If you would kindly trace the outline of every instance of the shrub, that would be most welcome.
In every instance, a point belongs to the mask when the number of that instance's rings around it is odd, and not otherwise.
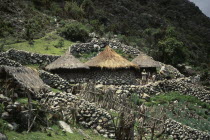
[[[82,8],[78,6],[77,2],[72,2],[74,1],[70,2],[66,2],[64,8],[65,12],[67,15],[68,16],[69,16],[75,19],[79,20],[83,18],[84,14],[84,12]]]
[[[89,38],[89,31],[86,26],[79,22],[74,22],[66,25],[62,28],[58,30],[58,33],[65,38],[72,41],[79,41],[84,42],[88,40]]]
[[[65,47],[64,46],[64,39],[60,39],[56,45],[54,45],[54,47],[59,48]]]

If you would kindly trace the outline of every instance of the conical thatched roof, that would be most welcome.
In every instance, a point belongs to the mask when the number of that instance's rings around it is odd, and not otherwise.
[[[160,67],[159,63],[156,61],[151,57],[143,53],[139,54],[136,58],[132,60],[132,62],[140,66],[141,67],[147,68],[148,67]]]
[[[36,92],[44,91],[48,88],[40,78],[38,72],[36,72],[36,71],[26,67],[15,67],[0,65],[0,74],[8,74],[10,76],[15,80],[23,87],[27,89],[32,92]]]
[[[81,62],[72,55],[71,55],[69,51],[67,51],[64,55],[59,58],[47,66],[46,65],[46,69],[52,71],[50,70],[63,69],[88,69],[89,67],[83,63]]]
[[[111,69],[122,68],[130,68],[132,67],[137,68],[138,66],[132,63],[124,58],[118,54],[112,49],[108,46],[107,46],[104,51],[100,52],[98,55],[87,62],[85,63],[90,67],[94,67],[107,68]]]

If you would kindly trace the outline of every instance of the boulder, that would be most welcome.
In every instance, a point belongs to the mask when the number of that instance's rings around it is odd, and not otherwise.
[[[69,125],[63,121],[58,121],[58,125],[64,130],[67,132],[72,133],[73,133],[73,132]]]
[[[4,134],[0,133],[0,140],[8,140],[6,136]]]

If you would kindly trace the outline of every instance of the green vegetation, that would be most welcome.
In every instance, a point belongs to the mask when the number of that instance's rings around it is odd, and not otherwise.
[[[51,91],[56,92],[54,93],[61,92],[60,90],[53,88],[51,88]]]
[[[17,101],[18,102],[22,104],[28,104],[28,98],[18,98]],[[33,105],[34,104],[38,104],[38,102],[34,100],[32,100]]]
[[[79,22],[73,22],[68,24],[67,24],[62,28],[58,30],[58,33],[65,38],[69,40],[76,41],[80,41],[84,42],[87,41],[88,37],[89,39],[89,31],[87,27],[81,23]]]
[[[182,103],[186,102],[198,105],[198,106],[202,106],[203,108],[210,109],[210,104],[200,101],[199,99],[193,96],[184,95],[180,93],[176,92],[171,92],[169,93],[162,94],[155,96],[151,97],[150,102],[146,102],[145,104],[149,106],[161,104],[169,104],[174,101],[178,101],[178,102]]]
[[[7,45],[4,46],[4,50],[7,50],[13,48],[20,50],[30,51],[31,52],[43,54],[61,55],[73,44],[72,42],[64,39],[56,34],[54,33],[56,32],[51,32],[42,38],[38,39],[35,39],[33,45],[31,46],[28,42],[24,42],[18,43]],[[62,39],[62,44],[60,44],[64,47],[55,47]]]
[[[159,108],[163,107],[166,111],[167,116],[170,118],[172,118],[184,124],[197,129],[204,131],[210,131],[210,117],[208,114],[208,113],[210,109],[210,104],[206,103],[201,101],[195,97],[191,96],[183,95],[177,92],[169,92],[171,93],[162,94],[155,96],[151,97],[150,101],[144,103],[146,104],[144,105],[151,106],[158,109]]]
[[[68,133],[64,133],[58,126],[54,125],[51,130],[49,129],[48,128],[45,132],[37,131],[36,131],[28,133],[25,132],[19,133],[12,131],[6,131],[5,134],[8,138],[10,140],[14,140],[12,139],[19,140],[38,140],[36,139],[43,140],[78,140],[87,139],[87,138],[75,130],[73,134]],[[105,138],[97,134],[94,134],[94,132],[92,130],[82,129],[86,135],[87,134],[93,140],[105,140],[108,138]]]

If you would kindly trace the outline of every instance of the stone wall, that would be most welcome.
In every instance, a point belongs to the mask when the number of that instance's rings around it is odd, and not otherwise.
[[[41,103],[48,109],[57,113],[63,113],[64,121],[68,122],[71,121],[72,112],[71,108],[72,109],[76,110],[77,114],[78,122],[85,127],[90,128],[96,129],[98,133],[106,137],[113,138],[115,137],[115,131],[113,126],[113,122],[111,118],[111,115],[103,109],[99,108],[98,108],[93,104],[88,102],[83,99],[79,99],[77,96],[73,95],[70,93],[61,93],[63,92],[58,93],[50,92],[51,93],[46,93],[42,95],[39,95],[40,100],[41,99],[40,103]]]
[[[144,86],[126,85],[118,86],[114,86],[115,89],[117,94],[121,94],[125,96],[128,96],[133,93],[137,93],[140,97],[143,93],[145,93],[149,95],[153,95],[162,93],[173,92],[179,92],[185,95],[195,96],[196,97],[202,101],[209,103],[210,103],[210,91],[205,90],[205,88],[201,86],[191,83],[190,79],[188,78],[181,78],[177,79],[167,80],[162,81],[158,81],[154,83],[149,84]]]
[[[185,140],[189,139],[196,140],[209,140],[210,138],[210,134],[206,132],[200,131],[196,129],[194,129],[188,126],[182,124],[174,120],[170,119],[168,119],[168,121],[167,119],[165,123],[166,131],[166,132],[173,136],[174,139],[177,140]]]
[[[54,61],[61,56],[47,55],[46,55],[35,53],[33,53],[25,51],[18,50],[12,49],[9,50],[4,53],[0,54],[1,57],[1,55],[4,56],[6,58],[8,58],[20,63],[24,65],[33,64],[46,65]]]
[[[112,85],[112,84],[117,85],[126,85],[138,84],[137,79],[136,81],[137,77],[138,79],[136,71],[128,69],[124,69],[108,70],[95,69],[93,69],[82,71],[77,71],[61,72],[57,74],[64,79],[68,80],[71,83],[82,83],[91,81],[97,84]]]
[[[105,45],[109,45],[111,48],[116,49],[122,50],[122,52],[136,56],[141,52],[137,49],[131,46],[130,46],[123,44],[117,40],[115,39],[109,40],[102,38],[103,39],[98,39],[94,38],[91,42],[87,43],[84,43],[76,44],[71,47],[71,52],[72,54],[87,53],[98,52],[102,51],[103,48],[107,46]]]
[[[23,66],[19,63],[9,59],[2,57],[0,57],[0,65],[3,65],[16,67],[20,67]]]
[[[63,91],[70,92],[72,91],[72,87],[70,86],[69,82],[63,79],[59,76],[56,74],[52,74],[43,70],[40,70],[39,73],[40,78],[44,81],[43,82],[50,86],[50,87],[58,89]]]

